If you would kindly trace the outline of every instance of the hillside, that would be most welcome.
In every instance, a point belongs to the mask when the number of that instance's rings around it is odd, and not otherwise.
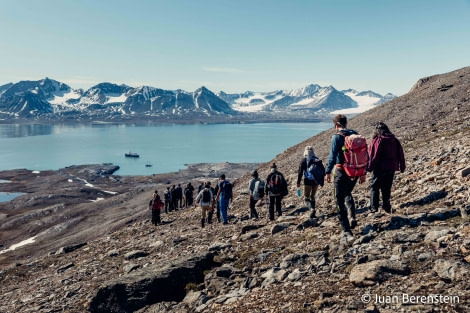
[[[353,193],[358,209],[355,241],[348,244],[340,240],[340,228],[335,211],[331,185],[325,185],[317,194],[317,219],[309,219],[302,201],[295,194],[296,171],[305,145],[313,145],[317,155],[326,162],[333,128],[281,152],[274,160],[290,184],[290,194],[283,200],[283,216],[272,223],[268,221],[266,205],[259,207],[260,220],[249,220],[247,189],[250,176],[248,171],[235,181],[235,198],[230,210],[231,222],[227,226],[217,223],[209,224],[202,231],[199,225],[200,210],[189,208],[163,215],[164,224],[154,227],[145,208],[149,196],[156,187],[162,191],[165,185],[150,177],[125,195],[111,196],[100,205],[106,208],[132,209],[135,215],[125,223],[96,238],[80,242],[69,242],[59,250],[45,249],[42,256],[25,259],[19,257],[20,252],[2,255],[18,259],[17,264],[4,265],[0,271],[0,312],[340,312],[470,312],[470,238],[470,223],[467,215],[470,211],[470,66],[453,72],[420,79],[407,94],[374,108],[351,119],[348,126],[371,138],[376,121],[384,121],[400,140],[405,150],[407,169],[405,173],[396,175],[392,192],[392,204],[395,212],[391,215],[368,213],[368,184],[357,185]],[[271,162],[258,167],[263,179]],[[214,177],[207,174],[206,178],[215,183]]]

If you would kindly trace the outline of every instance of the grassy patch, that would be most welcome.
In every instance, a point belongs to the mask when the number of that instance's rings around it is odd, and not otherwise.
[[[195,283],[188,283],[187,285],[186,283],[185,289],[186,293],[190,292],[191,291],[195,292],[198,291],[198,285]]]

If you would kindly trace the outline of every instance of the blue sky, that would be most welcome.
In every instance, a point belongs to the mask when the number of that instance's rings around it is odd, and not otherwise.
[[[312,83],[324,86],[332,85],[338,89],[371,90],[383,94],[390,92],[399,96],[405,94],[420,77],[449,72],[470,65],[470,0],[398,0],[390,1],[368,0],[292,0],[286,1],[268,0],[167,0],[140,1],[102,0],[0,0],[0,85],[23,80],[37,80],[48,77],[67,84],[74,88],[88,88],[100,82],[122,83],[135,87],[144,85],[167,89],[182,89],[191,92],[204,85],[215,93],[222,90],[228,93],[298,89]]]

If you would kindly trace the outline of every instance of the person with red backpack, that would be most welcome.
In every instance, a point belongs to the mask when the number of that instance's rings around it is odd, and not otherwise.
[[[161,210],[164,206],[164,204],[161,200],[160,196],[158,194],[158,190],[155,190],[155,191],[149,204],[152,214],[152,220],[151,220],[153,225],[157,225],[157,224],[161,223]]]
[[[350,241],[354,239],[352,235],[351,229],[355,228],[357,224],[355,217],[356,213],[354,200],[352,196],[352,192],[358,180],[362,183],[365,181],[365,171],[367,164],[367,159],[362,161],[359,165],[350,164],[351,161],[347,160],[346,153],[354,153],[353,149],[346,147],[346,142],[348,141],[348,137],[357,135],[356,131],[347,128],[347,116],[340,114],[333,119],[334,126],[337,132],[332,137],[331,142],[331,146],[328,163],[326,169],[326,182],[331,183],[331,175],[334,169],[334,191],[337,208],[339,212],[339,219],[346,241]],[[365,152],[363,146],[360,150],[367,155],[367,146],[365,146]],[[357,159],[356,155],[350,159]]]
[[[400,142],[391,132],[386,124],[382,122],[378,122],[375,127],[375,131],[369,149],[369,154],[370,158],[367,167],[367,171],[372,173],[370,200],[370,208],[372,212],[378,212],[379,206],[379,196],[381,191],[383,203],[382,206],[385,212],[391,213],[391,207],[390,200],[391,192],[395,171],[404,172],[406,167],[403,149]]]
[[[269,194],[269,218],[272,222],[274,219],[274,207],[276,207],[277,217],[282,216],[281,203],[283,197],[287,195],[288,191],[287,183],[282,173],[277,170],[277,166],[274,162],[270,168],[270,173],[266,179],[265,190],[265,194]]]

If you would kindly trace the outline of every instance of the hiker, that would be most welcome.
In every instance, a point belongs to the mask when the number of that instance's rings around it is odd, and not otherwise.
[[[170,186],[168,186],[166,191],[164,193],[164,200],[165,212],[167,215],[169,211],[171,211],[172,198],[172,194],[170,188]]]
[[[210,225],[212,222],[213,215],[214,211],[214,207],[216,202],[216,193],[215,188],[211,186],[211,182],[210,181],[206,181],[208,182],[206,183],[211,191],[213,196],[212,201],[212,203],[211,210],[209,211],[207,220]],[[218,219],[220,220],[220,213]]]
[[[300,188],[301,179],[304,177],[303,181],[304,185],[303,191],[305,203],[310,211],[310,218],[315,218],[316,214],[315,201],[315,195],[319,186],[323,187],[325,172],[325,168],[322,162],[315,154],[312,146],[306,146],[304,152],[303,157],[300,162],[298,170],[297,187]]]
[[[203,182],[202,181],[198,187],[198,195],[200,193],[203,188],[205,188],[205,183]]]
[[[277,170],[277,166],[274,162],[270,167],[270,172],[266,179],[265,193],[269,195],[269,218],[272,222],[274,219],[274,207],[276,208],[277,216],[282,216],[281,203],[282,199],[287,193],[287,183],[282,173]]]
[[[219,185],[217,196],[216,198],[219,200],[220,211],[222,219],[222,221],[224,225],[228,224],[228,218],[227,213],[229,205],[229,203],[231,203],[233,199],[232,189],[232,185],[226,178],[225,174],[222,174],[219,179],[218,187]]]
[[[249,183],[249,189],[250,195],[249,202],[250,214],[250,218],[258,219],[258,214],[255,208],[255,206],[258,201],[258,200],[263,199],[265,194],[264,193],[265,184],[259,177],[258,173],[255,169],[252,173],[252,178]]]
[[[194,186],[192,186],[191,182],[188,182],[184,191],[185,203],[185,207],[187,208],[193,204],[193,196]]]
[[[183,201],[183,192],[180,182],[175,189],[176,197],[176,207],[183,208],[182,199]]]
[[[157,224],[161,223],[161,216],[160,211],[164,204],[161,200],[159,195],[158,194],[158,190],[155,190],[155,191],[152,196],[151,202],[149,204],[152,214],[152,219],[151,221],[153,225],[157,225]]]
[[[351,230],[357,226],[357,222],[355,218],[355,204],[352,196],[352,192],[358,180],[358,177],[351,178],[346,173],[344,169],[345,157],[342,149],[345,144],[345,137],[353,134],[357,134],[357,132],[347,128],[347,116],[340,114],[334,117],[333,121],[336,132],[332,137],[331,142],[331,146],[328,163],[326,169],[326,182],[331,183],[331,175],[334,168],[334,194],[335,195],[337,208],[339,212],[339,220],[344,234],[347,238],[347,241],[352,240],[353,238]],[[360,181],[361,183],[365,181],[365,176],[361,176]]]
[[[375,131],[369,149],[369,160],[367,168],[367,172],[372,172],[370,200],[370,208],[372,212],[378,212],[379,206],[379,201],[380,191],[382,194],[382,206],[385,212],[390,213],[392,212],[390,203],[391,189],[394,177],[395,171],[404,172],[406,167],[403,149],[400,142],[391,132],[386,124],[382,122],[378,122],[375,127]]]
[[[214,188],[214,193],[215,197],[214,202],[214,207],[216,214],[217,220],[220,224],[221,221],[220,206],[220,204],[218,200],[217,193],[218,195],[219,186],[217,183]]]
[[[198,194],[196,198],[196,202],[193,207],[196,207],[198,203],[202,211],[201,226],[203,228],[205,224],[206,214],[213,210],[213,194],[210,188],[210,184],[206,183],[199,193]]]
[[[178,211],[177,200],[178,196],[178,192],[176,186],[177,185],[173,185],[171,189],[172,199],[172,207],[174,211]]]

